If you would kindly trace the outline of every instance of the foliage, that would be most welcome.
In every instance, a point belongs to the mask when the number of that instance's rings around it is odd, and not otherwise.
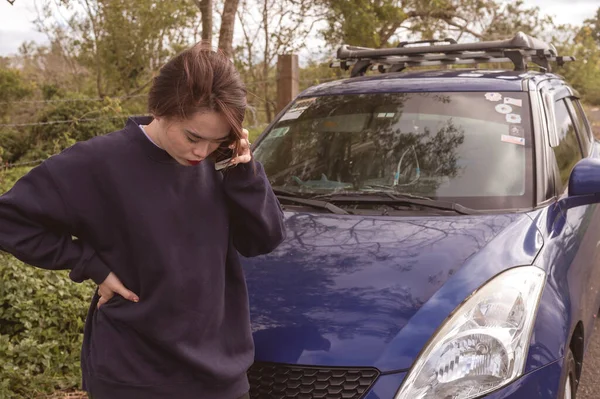
[[[92,283],[75,284],[68,277],[67,272],[54,272],[38,269],[24,264],[8,254],[0,253],[0,360],[0,397],[5,399],[20,398],[32,398],[41,392],[51,393],[55,390],[79,386],[81,376],[79,362],[79,354],[82,341],[82,332],[87,308],[93,292]],[[0,172],[0,193],[5,192],[27,169],[21,168]]]
[[[13,163],[22,157],[31,149],[27,139],[27,136],[23,133],[13,128],[4,128],[0,130],[0,164],[7,163]]]
[[[31,83],[27,83],[23,78],[20,71],[8,68],[0,68],[0,122],[5,121],[12,108],[12,102],[23,99],[31,94],[33,90],[33,86]]]
[[[490,0],[320,0],[325,3],[327,28],[322,31],[323,36],[328,44],[335,46],[341,43],[374,48],[387,47],[399,41],[401,36],[409,36],[412,40],[420,38],[429,39],[451,37],[459,40],[467,38],[476,39],[496,39],[514,35],[518,30],[530,34],[539,34],[552,26],[552,19],[540,16],[538,7],[526,7],[523,1],[503,2]]]
[[[98,135],[105,134],[122,128],[126,118],[119,100],[106,99],[95,102],[89,101],[52,103],[46,107],[39,113],[38,122],[47,124],[34,126],[30,129],[28,138],[29,146],[29,152],[22,160],[44,159],[63,150],[78,141],[86,140]],[[60,123],[52,124],[52,122],[62,122],[71,121],[67,123]],[[71,95],[71,99],[76,99],[77,95]]]
[[[600,46],[600,7],[599,7],[594,17],[586,20],[585,25],[591,29],[590,33],[592,37],[599,46]]]
[[[81,65],[94,72],[96,83],[97,95],[101,97],[137,93],[149,84],[153,73],[176,52],[188,44],[187,34],[192,34],[198,22],[197,10],[194,4],[186,0],[163,1],[149,0],[123,1],[101,0],[61,0],[62,6],[73,14],[68,23],[70,30],[64,30],[62,22],[53,18],[53,0],[46,0],[44,9],[46,14],[39,24],[40,29],[46,32],[56,43],[60,43],[65,53],[78,61]]]
[[[369,0],[328,0],[327,7],[327,16],[328,28],[323,34],[329,43],[342,43],[353,45],[377,48],[385,46],[391,36],[403,23],[409,19],[405,2],[394,0],[373,1]]]
[[[596,35],[594,24],[600,26],[599,22],[595,22],[588,20],[584,26],[578,29],[567,29],[567,38],[558,46],[559,52],[568,55],[576,56],[576,61],[568,63],[556,71],[567,79],[580,93],[584,101],[590,104],[600,105],[600,42],[596,41],[595,35]],[[600,7],[598,16],[600,21]]]

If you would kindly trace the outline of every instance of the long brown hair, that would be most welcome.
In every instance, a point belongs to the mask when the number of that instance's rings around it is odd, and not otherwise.
[[[186,119],[198,112],[215,111],[221,113],[226,119],[231,127],[231,140],[229,144],[235,142],[234,155],[240,151],[239,141],[242,137],[242,124],[244,119],[247,102],[246,98],[247,92],[244,84],[238,72],[231,61],[222,52],[213,50],[207,45],[201,42],[178,54],[163,66],[158,74],[153,80],[148,99],[148,111],[154,116],[181,120]]]

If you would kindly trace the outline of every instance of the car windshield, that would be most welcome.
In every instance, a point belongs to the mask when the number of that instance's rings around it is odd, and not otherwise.
[[[297,99],[260,139],[254,152],[256,159],[262,163],[273,187],[303,196],[379,192],[383,191],[422,196],[456,202],[475,209],[509,209],[530,207],[533,202],[532,134],[528,98],[525,92],[441,92],[437,93],[389,93],[333,95]]]

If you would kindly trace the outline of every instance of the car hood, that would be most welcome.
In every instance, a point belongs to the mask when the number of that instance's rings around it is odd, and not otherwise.
[[[273,253],[259,257],[243,259],[249,292],[251,314],[256,351],[255,360],[293,364],[331,366],[373,366],[383,371],[404,370],[410,367],[423,346],[452,310],[477,288],[499,272],[513,266],[531,264],[542,244],[541,236],[528,214],[481,215],[426,217],[369,217],[342,215],[295,213],[285,212],[287,238]]]

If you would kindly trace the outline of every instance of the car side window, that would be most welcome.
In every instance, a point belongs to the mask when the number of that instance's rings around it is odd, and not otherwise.
[[[585,128],[589,137],[592,142],[594,141],[594,137],[590,121],[587,117],[584,111],[583,107],[581,103],[578,99],[574,98],[572,100],[573,105],[578,116]]]
[[[568,98],[564,100],[567,101],[566,102],[573,121],[577,129],[584,156],[587,156],[590,152],[592,139],[586,123],[585,115],[583,112],[574,101],[578,101],[575,99]]]
[[[577,135],[573,121],[565,103],[562,99],[555,102],[555,113],[557,133],[559,144],[553,148],[557,163],[560,175],[560,181],[562,184],[561,191],[568,186],[568,182],[571,171],[577,162],[582,159],[582,154],[579,141]]]

